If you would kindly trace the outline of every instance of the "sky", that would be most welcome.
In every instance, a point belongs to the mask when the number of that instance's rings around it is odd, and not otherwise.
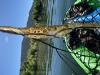
[[[9,34],[1,32],[0,33],[0,75],[19,75],[20,66],[21,60],[20,62],[21,58],[21,45],[23,37],[18,35]],[[24,27],[26,26],[29,14],[29,11],[32,5],[33,1],[34,0],[0,0],[0,26],[5,26],[20,27]]]

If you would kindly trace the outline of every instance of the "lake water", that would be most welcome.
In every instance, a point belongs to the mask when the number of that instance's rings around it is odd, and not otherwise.
[[[59,51],[59,54],[58,54],[56,49],[52,49],[52,60],[49,53],[48,54],[48,60],[46,66],[47,66],[46,71],[47,69],[46,74],[47,75],[78,75],[82,74],[80,75],[85,75],[84,71],[77,65],[78,64],[74,62],[76,61],[74,61],[69,53],[64,53],[66,52]],[[49,13],[48,24],[51,25],[57,25],[62,24],[63,21],[64,15],[67,10],[71,5],[72,4],[74,3],[74,0],[48,0],[48,15]],[[52,38],[53,45],[58,48],[62,49],[66,49],[65,46],[64,42],[62,38],[61,39],[55,38],[53,40]],[[62,58],[65,60],[63,61],[59,55],[60,54],[61,56],[64,55]],[[49,61],[51,58],[51,62]]]

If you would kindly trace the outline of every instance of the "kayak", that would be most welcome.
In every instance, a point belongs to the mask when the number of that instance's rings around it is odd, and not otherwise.
[[[78,64],[87,74],[88,75],[97,75],[98,74],[99,75],[98,72],[100,73],[100,54],[97,54],[91,51],[87,48],[85,46],[81,45],[79,47],[72,50],[69,46],[69,40],[70,36],[69,38],[65,37],[64,37],[66,48],[71,54],[74,59]],[[75,16],[74,17],[71,13],[72,17],[69,18],[69,19],[66,17],[65,16],[64,23],[76,23],[74,22],[78,23],[76,22],[81,23],[79,22],[84,23],[100,23],[100,0],[86,0],[88,1],[88,5],[94,9],[91,13],[83,15]],[[73,4],[76,5],[82,2],[83,1],[85,0],[75,0],[77,1]],[[67,12],[69,16],[70,12],[74,13],[73,12],[72,9],[71,9]],[[73,6],[72,8],[74,8]],[[81,8],[81,5],[80,6]]]
[[[65,42],[67,50],[69,51],[74,59],[78,64],[87,74],[88,75],[97,75],[93,73],[95,73],[100,72],[100,59],[99,61],[100,57],[100,54],[96,54],[90,51],[85,47],[81,45],[81,46],[73,50],[70,49],[68,45],[68,38],[64,37]]]

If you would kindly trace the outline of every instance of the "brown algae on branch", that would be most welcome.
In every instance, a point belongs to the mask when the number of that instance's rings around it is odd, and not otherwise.
[[[9,33],[14,34],[26,36],[26,37],[31,38],[39,39],[43,38],[58,37],[62,37],[69,34],[73,29],[78,28],[91,28],[89,29],[93,28],[91,29],[96,28],[100,28],[100,25],[99,24],[91,23],[93,24],[89,23],[83,23],[85,24],[81,23],[75,23],[69,24],[70,23],[62,25],[48,26],[43,25],[45,26],[37,26],[26,28],[28,27],[24,28],[16,28],[12,27],[0,26],[0,31]]]

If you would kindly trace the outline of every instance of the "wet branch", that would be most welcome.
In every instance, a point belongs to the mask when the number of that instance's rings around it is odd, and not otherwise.
[[[69,32],[73,30],[75,28],[100,28],[100,24],[95,24],[85,23],[87,24],[79,23],[74,24],[76,23],[72,24],[66,24],[62,25],[50,26],[38,26],[27,28],[16,28],[12,27],[0,26],[0,31],[9,33],[14,34],[21,35],[31,38],[39,39],[42,38],[57,37],[62,37],[69,34]]]

